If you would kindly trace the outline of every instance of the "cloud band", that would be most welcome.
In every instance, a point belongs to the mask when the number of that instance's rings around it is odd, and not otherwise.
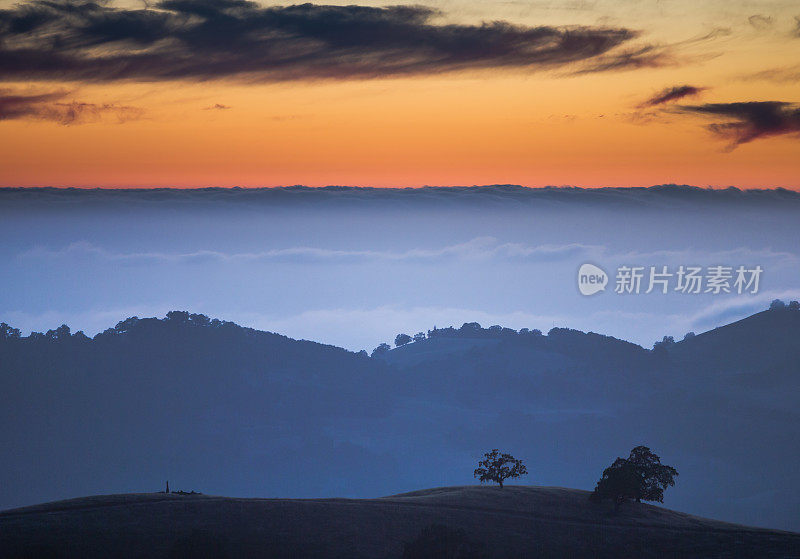
[[[264,7],[244,0],[165,0],[145,9],[115,8],[104,3],[70,0],[34,0],[0,12],[0,80],[145,81],[231,79],[267,81],[330,78],[353,79],[489,68],[531,68],[554,67],[595,58],[636,37],[637,33],[626,28],[522,26],[500,21],[474,25],[434,24],[439,12],[422,6],[397,6],[389,7],[302,5]]]

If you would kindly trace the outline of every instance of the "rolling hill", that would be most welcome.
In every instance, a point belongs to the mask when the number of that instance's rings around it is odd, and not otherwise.
[[[138,492],[161,487],[166,478],[186,489],[236,496],[305,497],[366,497],[434,485],[447,486],[470,483],[475,462],[488,449],[501,448],[527,461],[531,483],[591,489],[606,466],[638,444],[647,444],[681,473],[676,486],[667,492],[665,505],[699,515],[765,527],[800,531],[800,492],[794,467],[800,459],[800,354],[800,310],[773,309],[686,340],[648,349],[614,338],[559,327],[544,333],[470,324],[436,331],[426,338],[375,357],[175,311],[163,319],[127,319],[92,339],[64,328],[23,338],[6,329],[0,340],[0,445],[5,451],[0,466],[0,509],[89,494]]]
[[[87,559],[105,557],[136,558],[287,558],[291,557],[371,559],[403,557],[426,557],[447,540],[451,551],[458,547],[460,554],[442,554],[437,557],[507,558],[732,557],[786,558],[800,556],[800,534],[757,529],[710,520],[644,504],[628,503],[615,516],[605,504],[589,503],[586,491],[560,488],[519,486],[493,487],[462,486],[432,489],[374,499],[240,499],[195,495],[185,496],[159,493],[98,496],[45,504],[0,513],[0,558],[9,559],[28,557]]]

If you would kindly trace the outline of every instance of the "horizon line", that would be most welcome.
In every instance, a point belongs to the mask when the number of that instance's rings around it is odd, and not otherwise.
[[[800,193],[800,183],[797,187],[775,186],[743,187],[732,185],[695,185],[691,184],[663,183],[635,186],[619,186],[552,185],[535,186],[510,183],[493,183],[466,185],[381,186],[340,184],[331,184],[319,186],[299,184],[294,184],[263,186],[148,186],[62,186],[55,185],[41,186],[0,186],[0,192],[15,191],[162,191],[184,191],[219,190],[235,191],[240,190],[335,190],[378,190],[407,191],[431,189],[442,190],[457,190],[491,188],[502,188],[528,190],[652,190],[656,189],[671,190],[728,191],[750,192],[781,191]]]

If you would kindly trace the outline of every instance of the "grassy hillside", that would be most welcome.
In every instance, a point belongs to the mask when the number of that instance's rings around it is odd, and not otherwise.
[[[381,558],[402,557],[406,544],[414,541],[427,526],[444,526],[467,553],[461,557],[716,557],[800,557],[800,534],[756,529],[714,521],[644,504],[628,503],[614,516],[607,505],[590,503],[586,491],[560,488],[516,486],[498,487],[461,486],[432,489],[375,499],[238,499],[198,495],[135,494],[89,497],[0,512],[0,556],[4,558],[39,557],[146,557],[150,558],[203,557],[268,557]]]
[[[797,363],[800,358],[800,347],[796,342],[800,333],[800,311],[785,308],[767,310],[700,334],[692,338],[679,342],[668,348],[670,355],[675,363],[683,367],[691,366],[697,369],[702,368],[707,371],[724,373],[761,372],[777,369],[797,372]]]

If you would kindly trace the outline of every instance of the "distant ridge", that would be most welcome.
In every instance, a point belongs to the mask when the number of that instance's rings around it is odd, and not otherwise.
[[[0,494],[0,509],[73,496],[159,486],[165,477],[202,493],[285,495],[297,497],[368,496],[421,486],[469,482],[477,455],[498,445],[525,459],[538,483],[592,488],[605,466],[637,444],[648,444],[681,473],[677,486],[667,493],[667,505],[701,515],[749,524],[796,529],[800,497],[795,480],[800,422],[796,406],[800,392],[800,311],[786,305],[678,342],[663,342],[653,350],[603,335],[562,328],[546,333],[466,324],[459,328],[437,329],[423,339],[375,356],[259,331],[183,311],[173,311],[164,319],[128,319],[90,339],[64,327],[24,338],[8,327],[0,337],[0,448],[6,449],[0,468],[0,479],[8,480]]]
[[[64,188],[48,187],[26,188],[0,187],[0,201],[6,209],[55,205],[62,208],[79,201],[83,210],[99,205],[115,207],[123,203],[162,208],[170,204],[193,207],[207,203],[237,206],[244,204],[266,207],[273,205],[313,206],[323,202],[330,208],[369,204],[413,205],[422,204],[429,210],[477,203],[490,204],[493,208],[561,205],[568,202],[577,209],[585,206],[603,208],[634,207],[639,208],[694,208],[701,206],[706,209],[734,205],[749,209],[769,207],[781,210],[800,207],[800,192],[781,188],[769,189],[708,188],[686,185],[665,184],[646,187],[614,187],[586,188],[567,186],[527,187],[516,185],[497,185],[402,188],[387,188],[342,186],[308,187],[300,185],[279,187],[247,188],[219,188]]]
[[[751,348],[744,347],[743,342],[780,345],[793,340],[795,332],[800,326],[800,309],[788,307],[764,310],[738,320],[680,340],[663,347],[673,352],[676,348],[695,347],[699,344],[734,342],[743,355],[753,353]],[[607,344],[618,349],[637,351],[645,348],[633,342],[591,331],[586,332],[566,327],[553,327],[548,333],[524,328],[519,331],[497,325],[486,328],[472,321],[457,328],[453,326],[428,330],[426,342],[453,339],[472,341],[505,341],[516,340],[537,341],[549,338],[550,342],[562,345],[579,340],[583,343],[598,345]],[[129,317],[95,335],[94,339],[110,339],[115,336],[141,333],[154,328],[173,332],[181,328],[217,330],[221,332],[238,333],[248,336],[258,336],[315,345],[349,353],[349,351],[329,344],[306,340],[297,340],[286,335],[238,325],[234,322],[208,317],[202,314],[176,310],[168,312],[164,318],[150,317]],[[43,335],[39,332],[29,336],[21,336],[18,330],[11,338],[7,333],[0,332],[0,342],[19,340],[40,341],[57,340],[61,332],[54,328]],[[64,339],[77,336],[79,341],[90,339],[81,332],[74,332],[65,324]],[[396,347],[391,350],[396,355],[421,346],[411,342],[406,345]],[[5,325],[10,333],[14,325]],[[468,342],[464,348],[473,346]]]

